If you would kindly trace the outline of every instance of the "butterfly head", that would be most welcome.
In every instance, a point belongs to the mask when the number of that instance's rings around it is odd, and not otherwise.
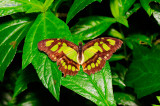
[[[80,50],[82,47],[82,42],[79,42],[79,46],[78,46]]]

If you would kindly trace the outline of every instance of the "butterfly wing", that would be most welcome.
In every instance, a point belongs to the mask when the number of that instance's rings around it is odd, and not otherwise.
[[[115,38],[107,37],[102,37],[104,38],[99,38],[91,41],[84,45],[82,49],[83,49],[84,61],[82,65],[83,67],[83,71],[90,75],[92,73],[94,73],[101,70],[104,66],[106,62],[106,60],[110,59],[112,55],[116,50],[120,48],[123,42],[120,40]]]
[[[60,69],[63,73],[65,78],[66,75],[76,75],[80,69],[80,65],[77,62],[77,56],[78,46],[73,43],[63,39],[45,39],[47,40],[43,40],[38,43],[38,49],[41,51],[45,52],[52,61],[57,61],[57,65],[59,65],[59,71]]]

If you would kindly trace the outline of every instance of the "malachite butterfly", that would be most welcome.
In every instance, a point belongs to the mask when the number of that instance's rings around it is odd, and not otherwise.
[[[115,38],[107,37],[103,37],[101,38],[95,39],[89,42],[82,46],[82,44],[80,41],[79,46],[71,42],[64,39],[57,39],[59,38],[51,39],[46,39],[39,42],[38,45],[39,50],[45,52],[49,57],[52,61],[57,61],[57,67],[59,64],[59,70],[64,74],[64,78],[67,75],[76,75],[80,69],[80,65],[82,65],[83,69],[83,71],[89,75],[93,74],[96,72],[101,70],[104,66],[106,62],[106,60],[110,59],[112,55],[116,50],[120,48],[123,42],[120,40]]]

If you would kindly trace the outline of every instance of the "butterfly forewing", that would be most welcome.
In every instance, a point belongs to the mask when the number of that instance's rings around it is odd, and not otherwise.
[[[82,49],[83,49],[84,61],[82,65],[83,67],[83,71],[90,75],[92,73],[94,73],[102,69],[104,66],[106,62],[106,60],[110,59],[110,58],[115,51],[119,48],[120,48],[123,42],[120,40],[115,38],[107,37],[102,37],[104,38],[99,38],[91,41],[84,45]]]
[[[59,65],[59,70],[61,70],[64,74],[64,76],[69,75],[76,75],[79,70],[80,65],[77,62],[77,56],[78,46],[73,43],[63,39],[45,39],[47,40],[43,40],[38,43],[38,47],[40,51],[44,51],[52,61],[57,61],[57,65]]]

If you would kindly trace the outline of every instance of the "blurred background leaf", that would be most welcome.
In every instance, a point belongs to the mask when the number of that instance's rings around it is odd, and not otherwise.
[[[118,105],[129,106],[139,106],[138,102],[134,96],[130,94],[119,92],[115,92],[114,95],[116,101]]]
[[[135,34],[130,36],[126,38],[125,37],[125,41],[127,45],[130,49],[134,49],[133,48],[134,43],[146,45],[152,46],[151,41],[151,39],[145,35],[139,34]]]
[[[33,71],[33,67],[29,66],[28,67],[23,70],[24,71],[20,70],[19,71],[20,74],[16,81],[15,86],[13,97],[14,98],[19,94],[28,88],[27,87],[27,86],[29,83],[39,81],[38,77],[35,71],[34,69]]]
[[[129,68],[129,72],[128,70],[125,81],[127,85],[128,86],[133,87],[139,99],[143,97],[159,90],[160,90],[160,86],[159,82],[160,78],[159,71],[160,53],[159,55],[160,49],[156,47],[149,48],[141,46],[135,45],[133,51],[133,60]]]

